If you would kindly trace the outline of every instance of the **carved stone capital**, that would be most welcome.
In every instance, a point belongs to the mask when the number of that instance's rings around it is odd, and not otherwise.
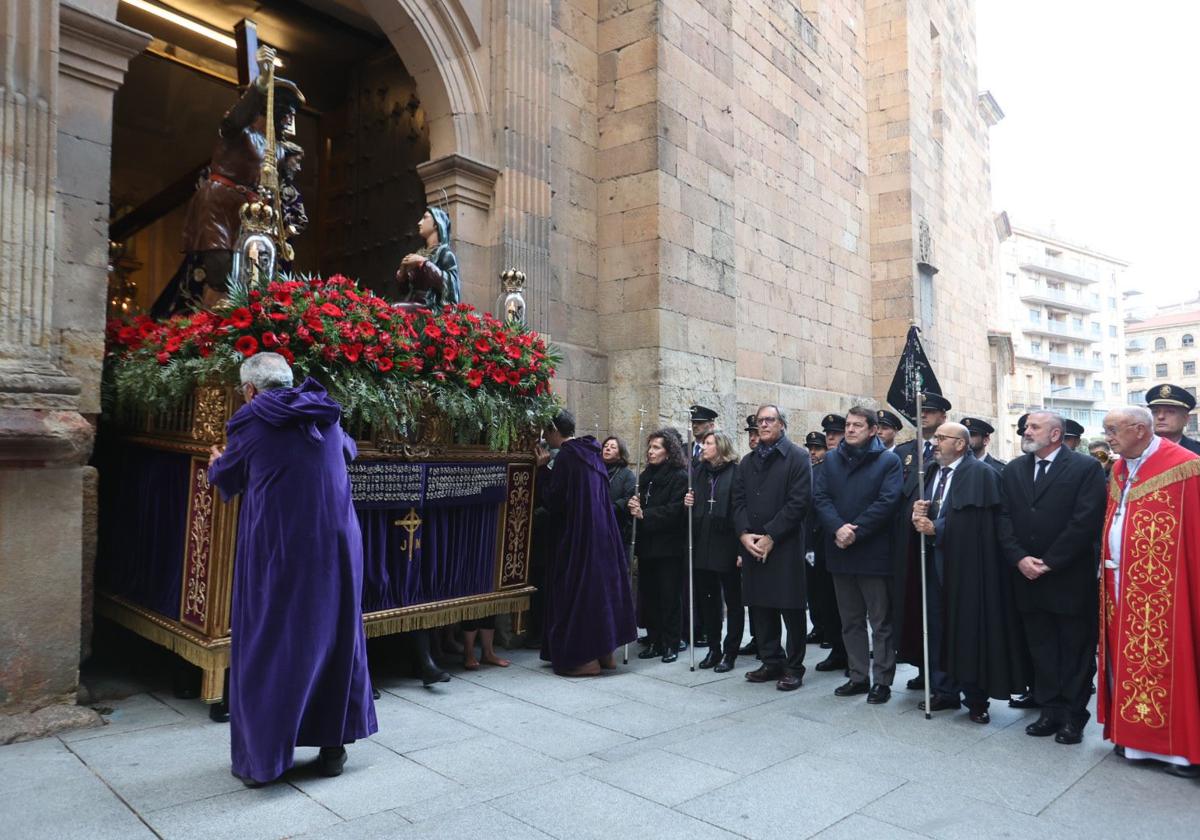
[[[65,374],[47,361],[34,358],[18,359],[12,360],[0,359],[0,407],[31,409],[75,409],[78,405],[81,386],[78,380]]]
[[[64,2],[60,6],[60,48],[59,69],[60,73],[115,92],[123,82],[130,59],[145,49],[151,40],[147,34],[115,21],[106,19]]]
[[[94,436],[93,427],[77,412],[0,407],[0,468],[21,468],[25,469],[58,466],[82,465],[90,457]]]
[[[495,183],[499,174],[497,169],[485,163],[457,154],[453,154],[417,165],[417,172],[425,185],[427,202],[432,205],[440,206],[445,203],[461,203],[486,211],[492,206]]]

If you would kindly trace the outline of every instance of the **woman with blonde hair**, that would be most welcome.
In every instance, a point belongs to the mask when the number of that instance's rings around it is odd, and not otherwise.
[[[733,669],[743,635],[744,621],[740,571],[737,566],[739,542],[733,520],[732,489],[737,467],[732,441],[726,433],[714,431],[707,434],[701,441],[701,462],[690,492],[685,496],[684,505],[692,508],[694,582],[703,624],[710,650],[699,666],[723,673]],[[728,626],[723,646],[721,642],[723,600]]]

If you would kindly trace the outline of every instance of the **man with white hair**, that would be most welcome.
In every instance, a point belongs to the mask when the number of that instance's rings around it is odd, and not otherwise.
[[[356,446],[339,425],[341,409],[312,378],[292,388],[292,372],[282,355],[261,352],[244,361],[239,372],[245,403],[227,423],[225,450],[213,446],[208,476],[226,501],[241,494],[233,590],[229,694],[230,698],[232,773],[252,788],[275,780],[292,766],[294,746],[320,746],[317,771],[326,776],[339,776],[346,760],[345,745],[377,731],[361,613],[362,539],[354,509],[346,465],[356,457]]]
[[[1162,761],[1168,773],[1189,778],[1200,778],[1200,595],[1200,458],[1165,437],[1155,436],[1154,418],[1148,408],[1129,406],[1110,411],[1104,421],[1105,439],[1120,458],[1112,472],[1102,545],[1099,648],[1101,674],[1097,698],[1097,716],[1104,725],[1104,737],[1116,743],[1115,751],[1129,760]]]

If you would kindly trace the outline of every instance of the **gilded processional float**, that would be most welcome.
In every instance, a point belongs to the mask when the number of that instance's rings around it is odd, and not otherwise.
[[[259,50],[257,78],[223,120],[210,169],[189,206],[183,263],[156,306],[157,317],[138,316],[109,323],[105,379],[106,409],[98,456],[101,469],[101,547],[96,571],[97,612],[173,651],[202,670],[201,697],[218,701],[229,652],[232,574],[238,525],[238,502],[224,504],[206,479],[209,449],[224,442],[225,423],[241,403],[237,369],[244,358],[266,350],[286,356],[298,379],[316,377],[343,407],[343,423],[358,441],[359,456],[349,469],[364,545],[363,610],[367,636],[386,635],[529,608],[529,559],[535,468],[532,446],[557,407],[550,386],[558,356],[524,325],[523,275],[507,270],[496,317],[458,302],[458,267],[450,244],[450,218],[438,208],[429,208],[418,226],[427,247],[405,257],[396,275],[406,299],[389,303],[346,277],[302,278],[285,273],[304,207],[287,182],[286,161],[299,155],[287,136],[291,117],[304,98],[294,84],[274,77],[274,55],[266,48]]]

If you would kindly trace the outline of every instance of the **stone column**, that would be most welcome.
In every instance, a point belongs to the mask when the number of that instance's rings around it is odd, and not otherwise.
[[[551,278],[549,249],[551,220],[550,149],[551,0],[502,0],[493,4],[493,99],[497,115],[495,122],[499,175],[496,185],[497,248],[493,268],[492,290],[498,292],[497,274],[506,267],[516,267],[525,272],[528,321],[532,328],[546,332],[550,323]]]
[[[77,21],[84,13],[53,0],[7,0],[0,24],[0,524],[0,710],[13,711],[73,700],[77,684],[80,643],[82,524],[82,472],[92,444],[92,428],[80,414],[81,382],[62,371],[62,360],[72,352],[56,333],[55,299],[92,298],[99,300],[99,320],[91,329],[103,331],[104,272],[55,288],[60,254],[81,249],[106,254],[106,211],[95,226],[61,225],[58,189],[92,166],[107,179],[110,157],[60,160],[58,121],[64,94],[59,75],[65,52],[75,35],[60,39],[60,21]],[[100,57],[129,47],[102,35],[76,55],[103,64]],[[97,119],[105,126],[111,124],[111,96],[107,108]]]

